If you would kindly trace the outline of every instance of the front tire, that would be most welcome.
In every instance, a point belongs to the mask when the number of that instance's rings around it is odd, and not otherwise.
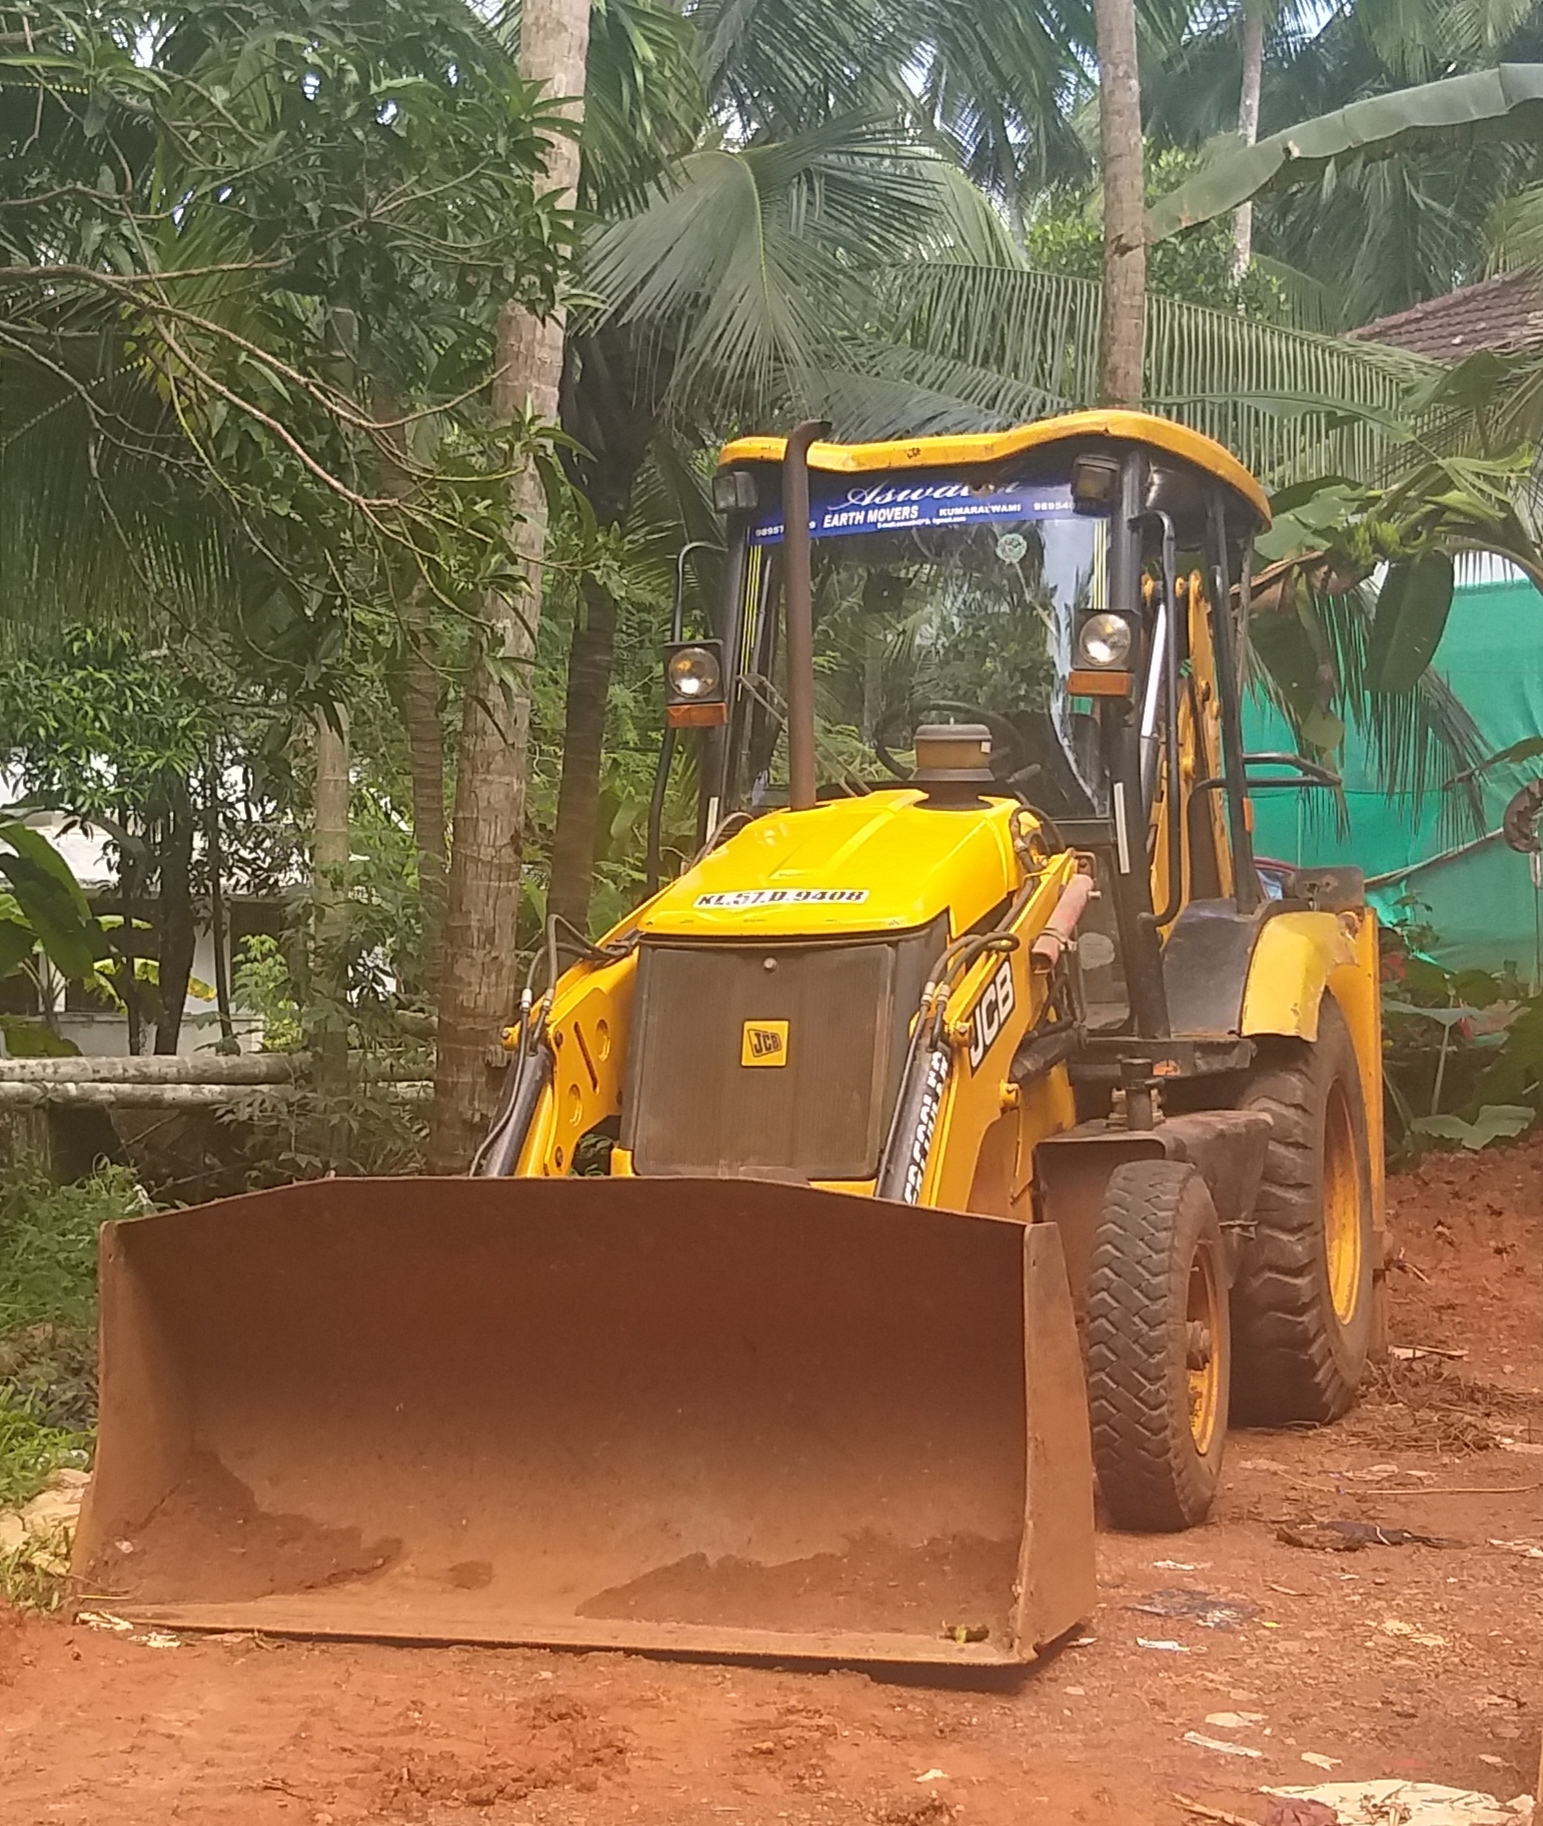
[[[1267,1111],[1273,1122],[1252,1236],[1243,1246],[1232,1294],[1232,1324],[1236,1348],[1235,1409],[1248,1420],[1268,1424],[1332,1421],[1351,1407],[1369,1355],[1374,1325],[1374,1249],[1370,1163],[1359,1067],[1348,1027],[1333,1000],[1323,997],[1316,1042],[1278,1041],[1274,1056],[1252,1073],[1240,1106]]]
[[[1223,1240],[1209,1189],[1194,1168],[1180,1161],[1144,1160],[1119,1165],[1109,1177],[1094,1248],[1086,1311],[1086,1346],[1093,1456],[1104,1503],[1117,1527],[1173,1533],[1203,1521],[1210,1510],[1219,1479],[1228,1420],[1230,1339]]]

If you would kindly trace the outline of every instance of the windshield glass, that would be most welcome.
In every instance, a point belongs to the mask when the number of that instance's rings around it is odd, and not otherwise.
[[[1065,484],[1025,481],[980,486],[951,475],[921,473],[873,478],[811,476],[814,594],[824,748],[847,748],[841,770],[873,777],[876,741],[904,755],[915,719],[931,706],[974,706],[1009,719],[1021,737],[1014,765],[1039,768],[1025,784],[1028,796],[1063,816],[1099,812],[1090,717],[1079,715],[1066,690],[1075,626],[1107,601],[1107,523],[1073,512]],[[781,514],[768,514],[752,529],[751,546],[779,546],[782,534]]]

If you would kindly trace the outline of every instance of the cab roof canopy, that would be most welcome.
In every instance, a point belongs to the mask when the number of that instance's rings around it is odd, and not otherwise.
[[[809,448],[810,469],[844,475],[911,469],[989,467],[1026,454],[1068,446],[1068,458],[1078,449],[1094,449],[1113,443],[1138,443],[1174,459],[1222,483],[1260,528],[1270,525],[1269,499],[1251,473],[1223,446],[1203,434],[1161,417],[1134,411],[1092,410],[1061,415],[1000,432],[957,434],[858,444],[816,442]],[[718,467],[782,463],[787,441],[780,437],[745,437],[723,447]]]

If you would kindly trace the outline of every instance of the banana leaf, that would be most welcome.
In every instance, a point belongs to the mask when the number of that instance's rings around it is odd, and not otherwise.
[[[1350,156],[1369,161],[1397,157],[1432,148],[1462,148],[1484,140],[1543,142],[1543,64],[1503,64],[1497,67],[1368,98],[1288,128],[1246,147],[1232,134],[1215,140],[1197,175],[1158,202],[1147,215],[1148,240],[1156,241],[1229,212],[1256,196],[1318,180],[1336,160]]]
[[[1437,650],[1451,610],[1456,573],[1450,553],[1436,550],[1391,567],[1380,591],[1372,630],[1368,664],[1369,682],[1376,691],[1405,691],[1413,688]]]
[[[18,822],[0,824],[0,875],[4,875],[11,899],[51,962],[69,979],[79,981],[93,976],[96,961],[110,954],[106,934],[92,913],[71,870],[51,844],[39,833]]]

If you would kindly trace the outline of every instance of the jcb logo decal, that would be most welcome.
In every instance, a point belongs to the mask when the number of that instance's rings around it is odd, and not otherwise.
[[[789,1025],[787,1021],[749,1021],[744,1022],[742,1032],[741,1065],[747,1067],[782,1067],[787,1063]]]
[[[1007,1022],[1015,1007],[1015,990],[1010,958],[1005,958],[977,1001],[970,1017],[969,1060],[972,1073],[978,1067]]]

